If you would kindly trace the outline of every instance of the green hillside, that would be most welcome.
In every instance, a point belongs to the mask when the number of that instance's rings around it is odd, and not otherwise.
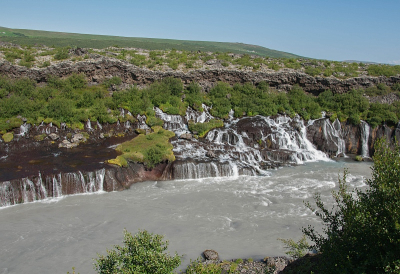
[[[128,47],[141,48],[151,50],[163,50],[172,49],[192,51],[196,51],[229,52],[241,54],[252,54],[265,57],[284,58],[295,58],[299,57],[298,55],[270,49],[263,47],[254,45],[239,43],[201,41],[174,40],[170,39],[142,38],[99,35],[69,33],[44,31],[20,29],[13,29],[0,27],[0,41],[6,42],[10,42],[23,45],[30,45],[41,44],[49,46],[63,47],[68,46],[74,46],[88,48],[97,48],[99,49],[117,45],[121,47]]]

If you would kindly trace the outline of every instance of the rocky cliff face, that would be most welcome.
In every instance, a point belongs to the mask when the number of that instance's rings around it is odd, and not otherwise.
[[[293,85],[300,85],[305,91],[316,94],[329,89],[336,93],[341,93],[346,92],[354,88],[366,88],[382,83],[391,86],[396,83],[400,83],[400,77],[375,77],[365,76],[341,80],[334,77],[313,77],[307,74],[297,71],[289,69],[271,73],[259,72],[248,72],[237,70],[218,69],[210,70],[192,70],[188,72],[174,71],[169,71],[163,72],[140,68],[126,62],[111,58],[98,55],[95,59],[78,62],[66,61],[44,68],[29,68],[13,65],[6,61],[0,61],[0,74],[14,78],[27,77],[39,82],[46,82],[50,75],[61,77],[65,77],[75,73],[81,73],[85,74],[89,82],[98,83],[109,77],[116,76],[120,77],[124,83],[129,84],[146,85],[155,81],[168,77],[180,78],[186,84],[196,80],[206,91],[220,81],[226,82],[230,84],[250,82],[256,84],[265,80],[272,87],[281,90],[290,90]]]

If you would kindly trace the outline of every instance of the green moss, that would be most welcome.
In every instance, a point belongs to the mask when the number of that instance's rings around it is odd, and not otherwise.
[[[106,161],[106,163],[117,165],[121,167],[125,167],[127,166],[127,162],[125,158],[121,156],[117,156],[115,159],[111,159]]]
[[[223,127],[224,125],[222,120],[213,119],[208,122],[200,123],[195,123],[191,120],[188,124],[189,126],[189,130],[192,132],[197,132],[199,136],[199,137],[203,138],[209,131],[215,128]]]
[[[169,139],[176,135],[172,131],[162,130],[161,127],[153,127],[154,132],[146,135],[141,134],[129,141],[123,143],[116,147],[116,151],[123,153],[115,159],[108,160],[107,163],[114,164],[121,166],[126,166],[128,161],[145,163],[149,167],[153,167],[157,164],[163,161],[174,161],[175,157],[172,151],[173,146],[169,143]]]
[[[34,138],[36,141],[40,141],[44,140],[44,138],[48,135],[44,134],[42,134],[34,136]]]
[[[360,162],[364,160],[363,159],[362,156],[358,155],[355,157],[355,160]]]
[[[162,119],[161,121],[161,119],[154,116],[150,116],[148,117],[147,117],[146,121],[147,125],[151,126],[149,127],[158,126],[162,126],[164,123]]]
[[[146,131],[143,129],[138,128],[134,130],[136,131],[135,132],[138,134],[146,134]]]
[[[5,142],[7,143],[12,141],[14,137],[12,132],[8,132],[10,133],[5,133],[2,137],[4,141]]]
[[[74,129],[84,130],[84,124],[80,122],[75,122],[77,123],[67,123],[67,127]]]

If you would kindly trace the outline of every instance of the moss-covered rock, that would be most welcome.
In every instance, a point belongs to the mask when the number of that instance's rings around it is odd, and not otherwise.
[[[14,137],[13,133],[11,132],[7,132],[9,133],[5,133],[2,137],[2,139],[5,140],[3,141],[7,143],[12,141]]]
[[[44,140],[44,138],[48,135],[44,134],[42,134],[34,136],[34,138],[36,141],[40,141]]]
[[[117,146],[116,151],[122,153],[117,158],[106,161],[107,163],[122,166],[127,166],[128,161],[135,162],[141,162],[152,168],[157,164],[163,161],[174,161],[175,157],[172,150],[173,146],[169,143],[169,139],[175,136],[173,132],[163,129],[159,126],[153,126],[153,132],[146,135],[141,134],[129,141],[123,143]]]

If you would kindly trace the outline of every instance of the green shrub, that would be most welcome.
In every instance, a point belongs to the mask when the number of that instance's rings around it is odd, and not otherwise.
[[[155,274],[169,274],[181,264],[181,258],[177,253],[173,256],[166,252],[168,245],[168,241],[164,241],[162,235],[154,234],[150,233],[145,230],[141,230],[133,236],[124,229],[124,235],[123,246],[116,245],[115,249],[107,250],[107,254],[106,256],[98,254],[98,257],[95,261],[94,268],[99,274],[120,273],[132,273]]]
[[[355,157],[355,161],[359,161],[359,162],[363,161],[363,160],[362,156],[358,155]]]
[[[301,239],[297,242],[296,242],[292,239],[283,239],[279,238],[277,239],[284,243],[286,249],[288,249],[289,250],[284,253],[286,254],[294,259],[297,259],[302,257],[307,254],[308,251],[310,246],[307,240],[305,235],[303,235]]]
[[[197,132],[197,135],[202,138],[203,137],[211,130],[215,128],[222,127],[224,125],[222,120],[212,119],[208,122],[200,123],[194,123],[193,121],[189,121],[188,125],[191,132]]]
[[[42,68],[43,68],[47,67],[51,65],[50,61],[46,61],[44,62],[39,66]]]
[[[400,264],[400,201],[400,146],[390,147],[388,143],[382,139],[375,143],[374,165],[372,169],[372,178],[365,181],[369,188],[364,192],[357,190],[349,193],[346,181],[348,172],[345,170],[343,178],[339,180],[339,191],[333,193],[335,207],[331,209],[326,208],[319,194],[315,194],[316,209],[308,201],[305,205],[317,215],[323,223],[323,234],[319,233],[313,227],[303,228],[303,232],[315,243],[312,247],[321,252],[320,268],[323,269],[323,273],[381,273],[388,272],[395,273]]]
[[[321,74],[321,69],[317,67],[308,66],[307,68],[306,66],[305,73],[306,73],[312,76],[316,76],[320,74]]]
[[[68,58],[69,56],[69,49],[67,48],[58,48],[56,51],[55,56],[54,54],[54,59],[57,60],[63,60]]]
[[[113,85],[117,85],[117,86],[121,84],[122,82],[121,78],[116,76],[113,76],[113,77],[104,81],[103,84],[106,88],[110,88]]]
[[[368,66],[367,70],[369,75],[374,76],[387,76],[385,77],[395,76],[399,74],[400,74],[400,65],[393,66],[380,64],[378,65],[372,64]]]
[[[160,148],[156,146],[149,148],[146,152],[146,156],[145,154],[146,160],[147,158],[146,165],[151,168],[152,168],[163,160],[163,154]],[[151,135],[146,135],[146,137],[153,136]],[[151,138],[150,140],[152,140]]]

